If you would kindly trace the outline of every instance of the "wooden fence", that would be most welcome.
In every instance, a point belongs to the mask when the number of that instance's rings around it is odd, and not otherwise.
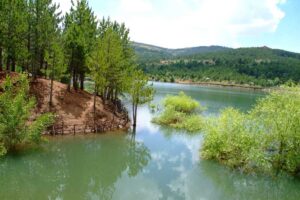
[[[126,124],[122,125],[116,125],[112,120],[112,122],[99,125],[100,124],[92,125],[87,123],[83,124],[75,124],[69,125],[71,124],[66,124],[63,122],[60,124],[56,124],[48,128],[44,133],[44,134],[49,135],[74,135],[78,134],[97,133],[101,133],[109,131],[111,131],[122,128],[125,128]]]

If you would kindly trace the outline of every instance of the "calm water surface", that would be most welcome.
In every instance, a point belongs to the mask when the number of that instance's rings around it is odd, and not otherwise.
[[[101,135],[55,138],[38,150],[31,150],[20,155],[11,155],[0,159],[0,200],[7,199],[11,200],[18,199],[26,200],[45,199],[53,200],[70,199],[107,199],[150,200],[163,199],[170,200],[174,199],[208,200],[241,200],[245,199],[300,200],[300,181],[287,177],[281,177],[274,179],[262,176],[244,175],[226,168],[214,162],[202,160],[199,156],[202,139],[202,135],[190,136],[184,133],[157,126],[151,123],[152,115],[147,106],[139,108],[137,132],[135,136],[122,133],[118,133]],[[246,111],[250,109],[258,98],[262,98],[263,94],[251,91],[244,91],[235,89],[214,88],[172,84],[153,83],[157,90],[155,102],[159,102],[166,94],[176,94],[180,91],[184,91],[189,95],[198,100],[207,108],[204,115],[218,115],[220,109],[230,106]]]

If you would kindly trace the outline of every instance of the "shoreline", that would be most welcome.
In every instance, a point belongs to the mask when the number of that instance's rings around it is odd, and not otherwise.
[[[208,86],[216,86],[220,87],[237,88],[249,89],[256,90],[262,90],[269,89],[264,87],[258,86],[245,85],[237,84],[226,83],[218,82],[196,82],[188,81],[176,80],[175,83],[191,85],[195,85]]]
[[[268,92],[272,90],[273,90],[278,87],[270,87],[254,86],[246,85],[234,84],[218,82],[195,82],[189,81],[175,80],[175,82],[169,82],[157,81],[151,80],[151,82],[166,83],[170,83],[188,85],[202,86],[209,87],[227,88],[245,89],[246,90],[261,91]]]
[[[96,115],[94,115],[94,96],[86,91],[70,89],[72,91],[67,91],[67,85],[56,81],[53,82],[53,95],[52,106],[50,109],[49,106],[50,80],[38,78],[30,83],[30,94],[37,100],[37,104],[33,112],[33,118],[41,113],[52,112],[55,116],[55,122],[44,131],[42,135],[50,135],[54,136],[59,135],[70,135],[104,133],[108,132],[129,130],[131,123],[128,114],[118,107],[115,106],[112,102],[108,101],[104,102],[100,97],[96,96]]]

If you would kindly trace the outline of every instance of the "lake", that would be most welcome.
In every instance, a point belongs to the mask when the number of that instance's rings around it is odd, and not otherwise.
[[[201,160],[199,153],[202,141],[202,135],[198,134],[193,136],[151,123],[152,114],[146,104],[138,110],[138,125],[136,134],[120,133],[113,133],[97,135],[56,137],[50,138],[48,143],[44,144],[41,149],[29,150],[19,155],[10,155],[0,159],[0,200],[7,200],[20,199],[24,200],[43,199],[55,200],[70,199],[107,200],[111,199],[140,200],[155,200],[159,199],[174,200],[180,199],[197,200],[242,200],[246,199],[265,200],[300,200],[300,181],[288,176],[282,176],[275,178],[259,175],[246,175],[237,171],[231,170],[213,161]],[[263,93],[255,91],[229,88],[217,88],[163,83],[153,83],[157,91],[153,102],[159,103],[167,94],[175,94],[182,91],[199,101],[206,107],[204,116],[217,115],[221,109],[229,106],[237,108],[245,112],[251,108],[259,98],[264,97]]]

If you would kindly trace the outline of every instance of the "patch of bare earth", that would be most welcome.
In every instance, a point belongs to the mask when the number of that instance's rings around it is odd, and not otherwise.
[[[130,126],[127,114],[123,111],[121,111],[111,103],[104,104],[100,97],[96,97],[96,120],[94,121],[93,103],[94,99],[93,95],[85,91],[79,90],[76,91],[72,89],[68,93],[67,85],[54,81],[53,90],[53,103],[51,107],[49,106],[50,92],[50,80],[49,80],[39,78],[31,82],[31,94],[35,96],[37,100],[37,106],[35,110],[35,115],[47,112],[51,112],[55,114],[55,118],[56,120],[54,126],[49,129],[47,133],[56,134],[69,134],[88,133],[96,131],[101,132],[120,130],[127,130]]]

